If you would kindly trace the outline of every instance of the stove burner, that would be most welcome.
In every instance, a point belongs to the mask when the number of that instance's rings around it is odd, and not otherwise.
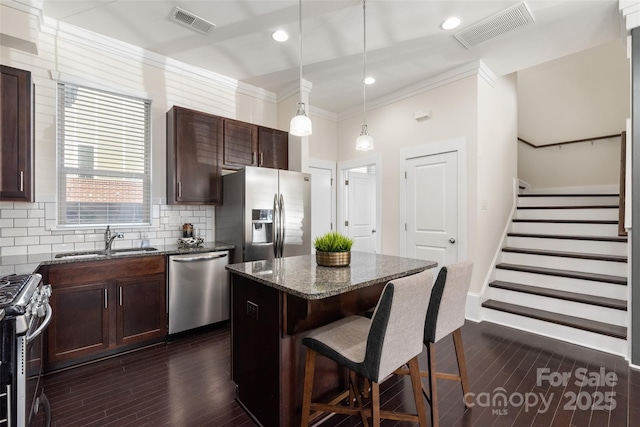
[[[0,277],[0,308],[8,306],[17,298],[25,284],[29,281],[30,275],[17,275],[13,274],[8,276]]]

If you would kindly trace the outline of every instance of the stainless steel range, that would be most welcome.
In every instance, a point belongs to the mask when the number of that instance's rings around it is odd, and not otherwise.
[[[42,377],[43,355],[43,333],[51,320],[52,312],[49,302],[51,287],[42,283],[42,277],[39,273],[29,275],[13,275],[0,277],[0,427],[23,427],[50,424],[50,408],[43,390]]]

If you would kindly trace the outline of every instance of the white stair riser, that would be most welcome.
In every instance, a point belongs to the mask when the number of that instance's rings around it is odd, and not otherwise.
[[[525,237],[508,237],[507,242],[507,246],[511,247],[572,252],[578,252],[596,254],[604,254],[622,256],[628,256],[627,242],[607,242],[584,240],[535,238]]]
[[[515,271],[500,269],[496,269],[495,274],[497,280],[547,288],[565,291],[605,297],[623,300],[628,300],[628,290],[627,286],[603,282],[599,282],[580,279],[569,278]]]
[[[583,235],[596,236],[609,236],[607,237],[617,236],[618,228],[618,224],[601,224],[559,223],[512,222],[512,232],[519,233],[541,234],[585,236]]]
[[[616,338],[581,330],[512,314],[486,308],[482,308],[481,313],[483,320],[534,333],[572,343],[582,346],[626,357],[628,352],[628,344],[626,340]]]
[[[628,322],[628,315],[627,311],[597,306],[554,298],[547,297],[502,289],[490,287],[489,296],[490,299],[523,306],[585,319],[610,324],[627,327]]]
[[[617,209],[608,208],[606,209],[518,209],[516,217],[520,219],[554,219],[577,220],[618,220],[619,210]]]
[[[610,205],[619,205],[619,197],[615,196],[586,196],[568,197],[560,195],[558,196],[524,197],[518,197],[518,206],[587,206]]]
[[[508,252],[501,252],[501,259],[503,263],[566,270],[620,276],[627,277],[628,273],[628,267],[627,263],[572,258],[549,256],[525,254]]]

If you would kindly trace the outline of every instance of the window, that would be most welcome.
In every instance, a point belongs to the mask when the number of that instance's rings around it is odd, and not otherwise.
[[[150,101],[66,83],[58,83],[58,223],[62,226],[122,224],[141,225],[150,224]]]

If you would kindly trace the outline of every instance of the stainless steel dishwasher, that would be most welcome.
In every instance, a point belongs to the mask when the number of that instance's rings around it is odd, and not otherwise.
[[[169,310],[169,334],[172,334],[229,319],[229,283],[228,274],[225,268],[229,259],[227,251],[221,251],[169,256],[169,296],[168,300]]]

